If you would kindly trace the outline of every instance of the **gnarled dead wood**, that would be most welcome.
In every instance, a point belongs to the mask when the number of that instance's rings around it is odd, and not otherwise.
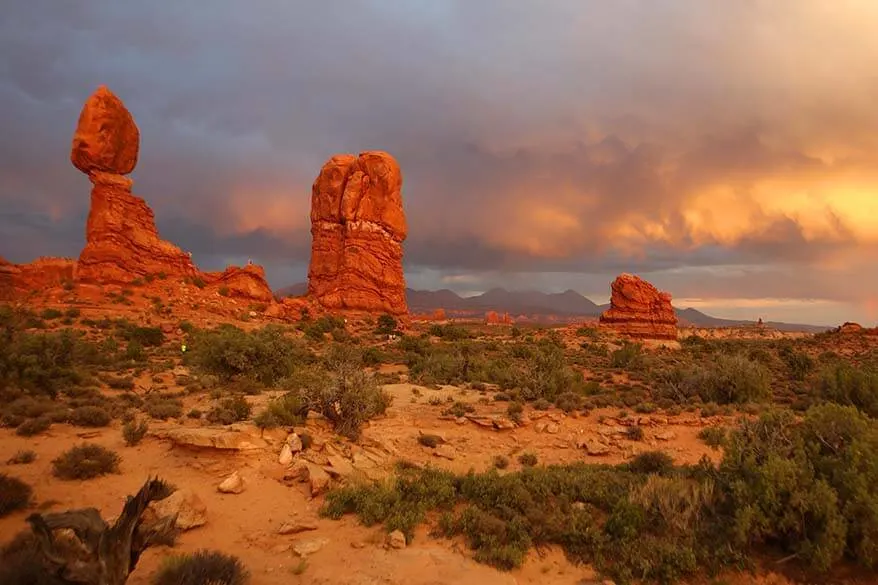
[[[175,516],[154,519],[144,518],[149,503],[166,498],[174,489],[163,481],[157,478],[148,480],[134,497],[128,497],[121,514],[111,526],[104,521],[97,510],[90,508],[50,514],[33,514],[27,518],[32,534],[22,536],[0,553],[0,583],[14,576],[23,582],[38,584],[67,585],[123,585],[135,567],[143,551],[152,546],[172,543],[176,534]],[[60,546],[56,539],[56,531],[71,531],[80,546]]]

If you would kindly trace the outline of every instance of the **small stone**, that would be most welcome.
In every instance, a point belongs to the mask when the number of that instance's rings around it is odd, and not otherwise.
[[[511,420],[502,417],[498,417],[493,420],[493,425],[495,429],[500,430],[508,430],[516,428],[516,424]]]
[[[534,424],[534,428],[535,432],[540,433],[544,433],[547,429],[550,423],[544,420],[539,420]]]
[[[549,423],[546,428],[546,432],[550,434],[556,434],[559,432],[560,428],[558,424],[553,423]]]
[[[455,449],[451,445],[445,444],[440,444],[434,449],[433,454],[434,456],[444,458],[450,460],[454,460],[456,457],[456,453]]]
[[[325,538],[316,538],[295,543],[292,548],[295,553],[301,557],[306,557],[319,551],[329,543],[329,539]]]
[[[352,548],[359,549],[365,548],[366,545],[367,544],[361,541],[352,541],[350,544]]]
[[[222,493],[239,494],[243,492],[245,488],[244,482],[240,475],[235,471],[221,482],[217,487],[217,490]]]
[[[330,485],[331,479],[329,474],[320,466],[308,463],[307,465],[308,473],[308,480],[310,484],[311,496],[316,496],[326,491]]]
[[[285,443],[282,448],[280,454],[278,458],[278,463],[285,466],[289,466],[293,461],[293,453],[289,444]]]
[[[187,489],[179,489],[163,500],[152,502],[149,506],[161,517],[177,515],[175,526],[183,531],[207,524],[207,508],[201,499],[193,492]]]
[[[297,520],[283,523],[278,530],[278,534],[285,535],[296,534],[309,531],[318,530],[318,525],[316,520],[309,520]]]
[[[586,442],[585,447],[587,454],[591,456],[604,456],[610,453],[610,447],[596,441],[591,440]]]
[[[660,441],[668,441],[672,440],[676,438],[676,434],[672,431],[664,431],[655,435],[655,438]]]
[[[389,534],[387,542],[390,548],[397,549],[403,549],[407,546],[405,535],[399,530],[395,530]]]
[[[301,438],[296,432],[290,434],[287,438],[286,443],[290,449],[292,453],[297,453],[303,451],[303,444]]]

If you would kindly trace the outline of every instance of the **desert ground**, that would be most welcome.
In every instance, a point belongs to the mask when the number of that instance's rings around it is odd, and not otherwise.
[[[112,309],[87,301],[61,303],[52,298],[40,309],[4,306],[4,392],[0,471],[33,487],[29,501],[0,517],[0,533],[6,542],[25,528],[27,515],[92,507],[110,520],[148,478],[157,476],[198,500],[174,511],[198,520],[180,532],[175,545],[148,548],[128,583],[147,585],[171,555],[207,549],[238,557],[249,572],[252,585],[291,583],[546,583],[569,584],[636,581],[710,583],[871,582],[848,551],[832,561],[830,571],[796,559],[804,554],[791,536],[785,544],[768,535],[749,549],[746,570],[725,563],[712,575],[700,568],[640,574],[619,568],[627,561],[583,562],[558,542],[535,542],[515,561],[492,552],[480,557],[469,532],[437,534],[441,510],[428,509],[398,533],[391,515],[365,522],[360,513],[328,513],[333,495],[374,485],[392,486],[401,462],[411,474],[441,470],[462,477],[471,471],[497,478],[584,465],[612,471],[662,452],[680,470],[721,463],[729,431],[779,408],[801,421],[811,407],[833,403],[868,411],[874,336],[862,334],[795,335],[691,332],[679,342],[632,344],[593,324],[550,328],[420,321],[399,322],[388,316],[343,319],[327,315],[281,326],[255,312],[190,311],[184,319],[172,319],[151,307],[150,295],[133,293]],[[54,461],[69,449],[88,442],[118,454],[118,468],[88,479],[60,479]],[[865,377],[867,387],[828,395],[825,381],[842,367]],[[50,368],[48,380],[21,365],[22,355],[38,355]],[[342,396],[308,398],[310,384],[351,393],[353,403]],[[145,422],[143,438],[128,440],[122,428]],[[382,394],[384,407],[373,407],[364,396],[373,391]],[[69,336],[66,359],[53,352],[63,336]],[[347,409],[359,409],[359,429],[346,421]],[[30,463],[12,462],[31,451]],[[577,511],[592,506],[576,501]]]

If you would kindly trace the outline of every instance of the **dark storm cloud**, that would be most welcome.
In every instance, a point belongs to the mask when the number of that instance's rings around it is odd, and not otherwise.
[[[136,3],[20,0],[5,8],[0,28],[0,107],[4,125],[0,145],[0,252],[18,262],[39,254],[75,255],[81,246],[90,183],[68,163],[70,140],[81,104],[97,85],[105,83],[125,101],[141,128],[141,153],[134,190],[154,207],[160,231],[211,269],[227,258],[249,257],[284,275],[307,263],[309,186],[323,161],[334,153],[383,148],[401,161],[410,234],[406,244],[406,270],[584,273],[643,272],[747,264],[814,264],[859,244],[852,219],[815,204],[810,216],[764,210],[765,181],[795,178],[798,182],[840,176],[863,183],[859,173],[875,168],[878,145],[878,81],[871,58],[878,46],[868,26],[878,14],[875,4],[842,0],[830,11],[817,0],[749,0],[745,2],[657,0],[507,2],[498,0],[399,1],[341,0],[301,3],[271,0],[249,3],[227,0]],[[690,211],[709,207],[714,191],[728,193],[709,225],[695,229]],[[817,217],[831,227],[816,235],[808,226]],[[770,196],[781,201],[787,194],[782,186]]]

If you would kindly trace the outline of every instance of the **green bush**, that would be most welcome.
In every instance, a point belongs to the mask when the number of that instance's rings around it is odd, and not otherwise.
[[[213,330],[197,331],[192,334],[185,360],[203,372],[218,376],[222,382],[228,382],[237,377],[248,378],[259,382],[265,386],[273,386],[283,379],[292,375],[297,368],[309,361],[307,351],[296,341],[287,337],[281,327],[270,326],[248,333],[229,325],[223,325]]]
[[[254,422],[259,428],[275,428],[281,426],[294,426],[303,423],[307,414],[307,407],[298,393],[294,392],[288,392],[283,395],[270,401],[264,410],[255,417]]]
[[[139,444],[146,435],[149,429],[149,426],[146,420],[136,421],[133,420],[126,423],[122,426],[122,435],[127,446],[135,446]]]
[[[85,427],[105,427],[109,425],[112,420],[111,416],[104,408],[97,406],[81,406],[73,410],[70,416],[69,420],[73,425]]]
[[[70,449],[52,461],[54,475],[60,479],[69,480],[82,480],[89,479],[112,473],[118,473],[120,458],[116,453],[96,444],[83,443]]]
[[[398,326],[397,320],[392,316],[388,314],[382,314],[377,321],[377,326],[374,332],[379,335],[388,335],[394,333]]]
[[[48,416],[42,416],[35,418],[26,420],[16,427],[16,435],[28,437],[43,433],[50,428],[52,421]]]
[[[249,580],[249,572],[237,557],[218,552],[202,550],[191,554],[177,555],[166,557],[159,569],[153,576],[151,580],[151,585],[245,585]]]
[[[844,362],[831,362],[821,369],[812,386],[813,392],[818,399],[843,405],[854,406],[871,417],[878,417],[878,371],[868,366],[862,366],[858,367]]]
[[[31,463],[35,461],[37,456],[35,452],[31,450],[18,450],[7,462],[8,464],[13,465],[23,464],[27,464]]]
[[[178,418],[182,416],[183,412],[183,405],[180,399],[163,397],[156,397],[145,400],[144,407],[147,414],[152,418],[160,420],[166,420],[170,418]]]
[[[252,408],[243,395],[237,395],[232,397],[226,398],[208,412],[206,417],[209,422],[226,425],[231,424],[249,419]]]
[[[720,448],[724,445],[727,435],[726,429],[722,427],[705,427],[697,434],[698,438],[704,442],[708,446],[715,450]]]
[[[642,345],[638,343],[623,342],[622,348],[615,350],[611,353],[611,366],[615,368],[632,369],[636,369],[641,365],[643,358]]]
[[[0,473],[0,518],[4,517],[16,511],[26,508],[30,503],[32,495],[32,489],[29,485],[17,478]]]
[[[701,401],[722,404],[757,402],[767,399],[770,394],[770,373],[764,365],[742,354],[719,354],[714,357],[709,364],[677,368],[666,375],[663,381],[661,391],[664,397],[669,398],[679,403],[690,403],[694,397],[698,397]]]

